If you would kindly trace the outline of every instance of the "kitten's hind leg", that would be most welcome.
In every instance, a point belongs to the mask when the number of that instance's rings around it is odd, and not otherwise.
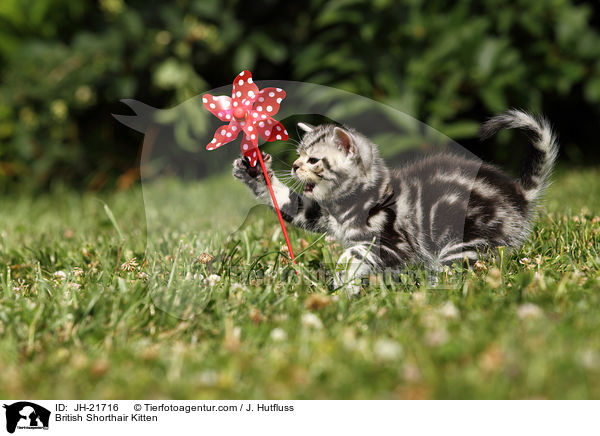
[[[467,260],[474,263],[476,261],[487,251],[489,245],[487,240],[479,238],[471,241],[458,243],[449,243],[440,250],[437,257],[440,265],[450,265],[454,262]]]
[[[359,244],[345,250],[340,257],[336,265],[336,271],[334,281],[336,290],[345,285],[346,292],[351,296],[359,295],[361,284],[361,279],[377,269],[381,262],[379,257],[373,251],[373,244]]]

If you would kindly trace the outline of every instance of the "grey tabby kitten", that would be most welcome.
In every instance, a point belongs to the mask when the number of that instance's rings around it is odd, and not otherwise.
[[[530,153],[518,179],[509,178],[496,167],[446,152],[437,154],[395,170],[388,169],[378,153],[377,146],[353,129],[331,125],[310,126],[300,122],[299,127],[306,132],[298,148],[299,157],[293,164],[292,175],[305,183],[302,196],[290,189],[275,177],[270,177],[284,218],[297,226],[313,232],[326,233],[343,242],[346,248],[337,264],[335,282],[338,287],[352,279],[351,288],[357,290],[357,280],[375,270],[400,267],[408,263],[419,263],[434,270],[457,261],[474,261],[482,254],[501,245],[511,249],[519,247],[529,235],[536,210],[536,203],[545,189],[558,152],[557,140],[547,122],[516,109],[486,121],[482,128],[483,137],[487,137],[502,128],[523,128],[534,134]],[[263,174],[255,168],[251,168],[245,159],[236,159],[232,174],[249,186],[253,193],[268,205],[271,201]],[[265,163],[270,170],[271,157],[265,154]]]

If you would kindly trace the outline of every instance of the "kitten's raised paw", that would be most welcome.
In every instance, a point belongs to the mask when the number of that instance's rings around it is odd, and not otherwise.
[[[247,180],[254,179],[258,176],[259,172],[258,166],[252,167],[246,157],[242,157],[234,160],[233,165],[233,169],[232,173],[235,178],[242,180]]]
[[[249,161],[246,157],[242,157],[235,160],[233,164],[233,176],[241,180],[256,179],[260,175],[262,175],[262,171],[258,163],[253,167],[251,166]],[[272,172],[271,169],[271,164],[272,160],[271,155],[263,152],[262,155],[265,166],[270,176]]]

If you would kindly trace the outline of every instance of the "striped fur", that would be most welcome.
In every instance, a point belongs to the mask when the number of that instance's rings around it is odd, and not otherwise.
[[[325,125],[314,127],[303,124],[299,127],[307,131],[298,149],[299,157],[294,163],[292,174],[305,183],[304,193],[299,194],[291,190],[276,178],[272,178],[277,199],[286,220],[298,226],[314,232],[324,232],[340,240],[347,246],[338,263],[336,283],[340,285],[352,281],[351,289],[356,291],[358,287],[356,280],[375,270],[400,267],[408,263],[419,263],[435,270],[457,261],[474,261],[481,255],[500,246],[512,249],[519,247],[528,236],[535,216],[536,203],[547,186],[558,151],[557,141],[547,122],[515,109],[487,121],[481,129],[484,138],[503,128],[522,128],[534,133],[530,154],[518,179],[509,178],[494,166],[447,153],[436,154],[401,168],[389,170],[379,156],[377,147],[364,136],[350,128]],[[246,161],[239,159],[234,162],[233,176],[244,181],[257,196],[269,204],[270,200],[263,176],[249,166]],[[265,155],[266,163],[270,167],[270,156]]]

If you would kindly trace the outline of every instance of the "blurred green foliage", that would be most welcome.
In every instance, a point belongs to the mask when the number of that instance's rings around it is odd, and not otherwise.
[[[78,0],[3,0],[0,4],[0,182],[4,188],[20,181],[33,187],[46,187],[56,178],[97,189],[121,174],[129,174],[121,184],[132,180],[141,137],[115,121],[109,114],[127,112],[118,99],[133,98],[164,109],[209,89],[229,83],[242,68],[251,69],[256,78],[306,81],[341,88],[385,102],[423,121],[469,146],[476,136],[478,123],[490,115],[514,106],[548,114],[560,132],[566,157],[575,160],[597,154],[595,124],[600,114],[600,8],[597,3],[568,0],[515,0],[403,1],[313,0],[307,3],[270,1],[212,0],[143,1],[101,0],[92,3]]]

